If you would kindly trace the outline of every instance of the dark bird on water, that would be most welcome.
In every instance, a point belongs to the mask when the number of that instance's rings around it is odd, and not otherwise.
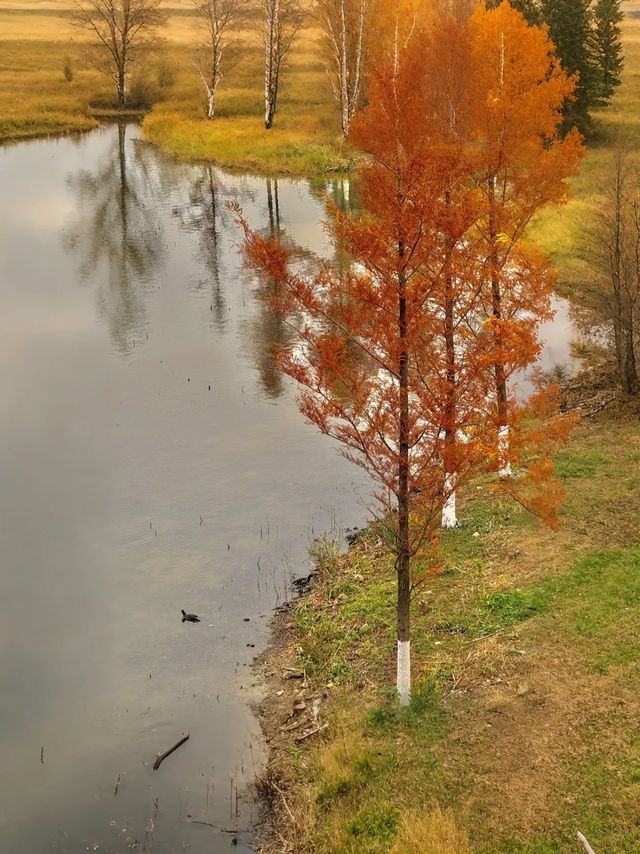
[[[194,623],[200,622],[199,618],[196,614],[186,613],[183,608],[181,611],[182,615],[182,622],[188,621]]]

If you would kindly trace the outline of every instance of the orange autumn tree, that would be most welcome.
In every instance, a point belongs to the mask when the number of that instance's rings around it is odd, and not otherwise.
[[[416,33],[406,43],[396,41],[391,51],[377,60],[368,79],[369,105],[352,121],[351,140],[368,158],[360,170],[358,188],[365,212],[353,217],[334,210],[330,227],[334,238],[350,255],[354,266],[339,278],[328,264],[311,276],[297,272],[288,249],[250,229],[239,213],[245,232],[245,250],[249,260],[265,279],[281,283],[274,302],[295,328],[295,343],[278,354],[281,367],[300,384],[300,409],[321,431],[342,443],[344,456],[365,468],[377,485],[378,516],[391,532],[397,573],[397,688],[402,706],[410,699],[410,636],[411,560],[418,554],[428,563],[444,500],[442,463],[446,433],[451,430],[447,402],[447,353],[442,339],[443,319],[438,309],[444,280],[451,276],[450,259],[442,256],[448,227],[461,234],[468,225],[465,213],[446,202],[464,172],[455,151],[442,144],[439,133],[428,121],[429,80],[423,63],[424,36]],[[467,442],[466,460],[471,460],[475,441]],[[465,408],[470,419],[479,420],[474,407]],[[457,419],[457,428],[471,428]],[[481,362],[473,370],[483,374]]]
[[[469,66],[474,71],[465,108],[459,112],[460,132],[477,157],[474,181],[485,202],[486,214],[479,222],[479,251],[486,268],[485,313],[493,340],[497,469],[504,480],[510,476],[513,464],[519,462],[514,432],[526,416],[526,407],[516,405],[509,381],[536,361],[541,348],[537,333],[540,322],[552,316],[550,300],[556,275],[545,259],[526,245],[523,238],[533,216],[546,204],[565,201],[568,191],[567,179],[574,171],[583,153],[581,137],[575,129],[564,138],[559,137],[564,102],[574,96],[575,80],[567,77],[554,55],[546,28],[530,26],[524,17],[506,2],[491,11],[480,5],[469,20],[470,42]]]
[[[554,389],[539,389],[530,401],[516,400],[513,376],[534,364],[540,352],[538,325],[551,316],[550,298],[555,276],[545,259],[519,241],[534,212],[546,201],[559,201],[567,191],[563,178],[573,169],[581,148],[577,134],[562,142],[556,137],[561,107],[573,84],[551,63],[549,42],[542,30],[532,31],[521,16],[507,5],[495,13],[479,7],[472,16],[468,5],[437,1],[432,7],[423,52],[426,85],[425,96],[432,147],[447,152],[449,173],[440,228],[441,287],[434,289],[429,309],[442,319],[441,344],[446,353],[446,375],[439,388],[447,403],[443,460],[444,470],[442,528],[457,526],[456,492],[470,472],[485,462],[477,452],[482,444],[484,457],[500,468],[504,438],[498,426],[488,431],[488,422],[511,423],[512,440],[511,459],[519,465],[518,479],[500,481],[502,488],[554,527],[562,491],[553,474],[550,452],[567,437],[573,421],[559,414]],[[492,246],[501,246],[502,256],[497,263],[495,252],[487,253],[487,228],[496,222],[486,173],[492,175],[491,188],[499,187],[501,205],[516,215],[510,237],[500,229]],[[497,74],[508,108],[498,100],[492,90]],[[547,414],[543,430],[538,426],[541,409]],[[474,441],[469,443],[465,425],[472,425]],[[506,229],[505,213],[497,221]],[[499,45],[493,55],[487,44]],[[524,107],[528,118],[517,117]]]

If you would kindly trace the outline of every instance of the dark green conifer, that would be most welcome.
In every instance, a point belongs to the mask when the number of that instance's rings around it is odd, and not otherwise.
[[[574,100],[566,102],[564,127],[565,131],[575,126],[583,133],[589,129],[590,122],[589,113],[590,109],[598,100],[600,88],[600,75],[595,61],[590,0],[540,0],[543,17],[549,28],[550,36],[555,46],[557,55],[563,67],[568,74],[578,76]]]
[[[624,17],[621,0],[596,0],[593,12],[593,35],[594,57],[599,77],[599,83],[597,101],[598,105],[606,105],[610,101],[621,81],[621,74],[624,65],[621,23]]]

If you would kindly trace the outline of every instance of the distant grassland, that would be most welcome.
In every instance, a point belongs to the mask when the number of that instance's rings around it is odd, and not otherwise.
[[[244,54],[237,66],[222,79],[217,102],[217,120],[205,121],[201,84],[191,61],[198,25],[188,0],[168,0],[169,19],[161,49],[149,59],[149,83],[159,100],[143,122],[146,137],[179,159],[208,160],[227,167],[267,173],[314,174],[350,169],[354,153],[341,139],[338,113],[319,49],[320,32],[311,28],[301,33],[283,76],[279,108],[274,128],[266,132],[262,120],[262,50],[255,32],[243,33]],[[0,142],[89,128],[111,111],[112,91],[109,82],[86,63],[87,35],[71,26],[71,0],[0,0]],[[595,135],[589,142],[589,153],[573,185],[572,199],[566,207],[544,211],[536,220],[530,234],[548,253],[561,270],[561,281],[579,280],[582,273],[579,248],[582,225],[597,202],[597,189],[619,138],[629,137],[636,146],[640,119],[640,0],[628,0],[625,27],[626,68],[624,82],[612,106],[595,115]],[[67,55],[75,68],[71,85],[64,81],[63,64]],[[161,65],[170,71],[170,84],[160,89],[156,83]]]

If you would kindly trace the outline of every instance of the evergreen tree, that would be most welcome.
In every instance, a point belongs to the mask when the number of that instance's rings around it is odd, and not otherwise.
[[[594,30],[593,35],[595,59],[599,74],[599,88],[597,100],[598,105],[605,105],[610,101],[621,81],[620,77],[624,65],[621,24],[624,14],[621,7],[621,0],[597,0],[593,13]]]
[[[564,131],[576,126],[583,134],[590,128],[589,110],[598,101],[600,86],[600,76],[595,62],[592,27],[592,17],[590,0],[540,0],[544,21],[548,24],[550,36],[556,48],[556,53],[565,71],[570,75],[577,74],[578,78],[574,100],[566,101],[565,110]]]

